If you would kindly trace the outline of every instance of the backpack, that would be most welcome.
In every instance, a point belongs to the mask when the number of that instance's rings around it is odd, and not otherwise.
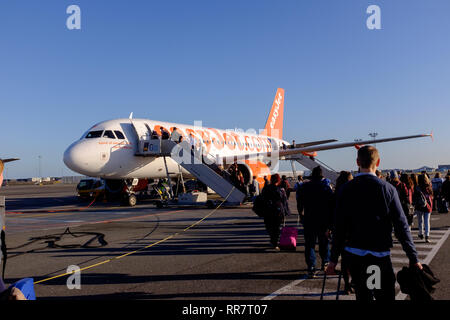
[[[415,205],[416,210],[424,212],[432,212],[432,203],[431,196],[427,194],[425,194],[420,190],[416,190],[416,193],[418,193],[417,199]]]
[[[264,217],[267,209],[265,201],[261,194],[257,196],[256,196],[253,201],[253,205],[252,210],[260,217]]]
[[[258,216],[263,217],[268,213],[272,216],[274,212],[275,214],[274,216],[278,215],[279,216],[283,216],[285,211],[283,207],[282,200],[282,196],[281,189],[275,188],[275,189],[270,185],[264,189],[262,193],[255,198],[253,204],[253,210]]]

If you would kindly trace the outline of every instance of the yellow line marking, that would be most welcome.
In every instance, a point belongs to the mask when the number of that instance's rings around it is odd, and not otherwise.
[[[74,272],[79,272],[94,268],[95,267],[123,258],[136,253],[143,250],[150,248],[164,242],[177,236],[181,233],[177,232],[163,239],[144,247],[128,253],[109,259],[103,261],[89,266],[84,267],[79,270],[68,273],[61,274],[34,282],[34,284],[38,284],[69,275],[76,273]],[[231,194],[234,191],[235,187],[233,187],[230,192],[227,196],[214,210],[204,217],[198,221],[183,230],[185,232],[197,225],[206,219],[219,209],[222,205],[228,198]]]

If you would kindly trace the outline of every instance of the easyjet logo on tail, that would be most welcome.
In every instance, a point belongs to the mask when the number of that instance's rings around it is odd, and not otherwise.
[[[280,104],[281,104],[283,97],[280,91],[275,101],[275,107],[273,111],[272,116],[270,123],[271,130],[272,128],[273,130],[277,119],[279,115]]]
[[[268,136],[274,137],[280,139],[282,138],[283,125],[284,93],[284,89],[278,87],[272,106],[270,113],[265,125],[264,134]]]

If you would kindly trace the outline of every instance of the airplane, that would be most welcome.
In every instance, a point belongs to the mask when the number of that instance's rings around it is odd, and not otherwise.
[[[431,136],[433,134],[423,134],[366,141],[357,141],[346,143],[330,143],[338,141],[333,139],[301,143],[294,145],[282,139],[283,133],[284,102],[285,94],[284,89],[278,88],[264,128],[260,134],[218,129],[146,119],[133,119],[132,112],[129,118],[123,118],[105,121],[95,124],[84,133],[81,138],[70,145],[64,153],[63,160],[66,166],[76,172],[86,176],[104,178],[106,185],[106,189],[112,192],[121,190],[124,199],[129,205],[133,205],[137,202],[134,193],[147,187],[148,179],[157,179],[182,176],[192,177],[192,173],[181,167],[173,158],[156,154],[152,156],[141,156],[140,151],[140,141],[149,141],[153,138],[160,139],[169,136],[175,129],[183,138],[185,144],[188,140],[197,147],[201,147],[204,153],[219,159],[240,159],[237,164],[247,184],[255,175],[261,187],[264,183],[263,176],[269,177],[272,173],[268,159],[284,159],[290,156],[301,155],[315,159],[318,151],[350,147],[358,147],[363,145]],[[226,170],[233,162],[220,165]],[[134,181],[131,186],[130,181]],[[129,186],[124,188],[124,184]]]

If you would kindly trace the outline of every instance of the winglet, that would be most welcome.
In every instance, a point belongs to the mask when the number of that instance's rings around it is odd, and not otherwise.
[[[133,120],[133,112],[131,112],[129,116],[130,121],[132,118]]]
[[[276,94],[272,107],[265,125],[264,134],[268,136],[280,139],[282,138],[283,128],[284,103],[284,89],[278,87]]]
[[[0,159],[1,162],[5,163],[19,160],[21,159],[17,158],[9,158],[7,159]]]

